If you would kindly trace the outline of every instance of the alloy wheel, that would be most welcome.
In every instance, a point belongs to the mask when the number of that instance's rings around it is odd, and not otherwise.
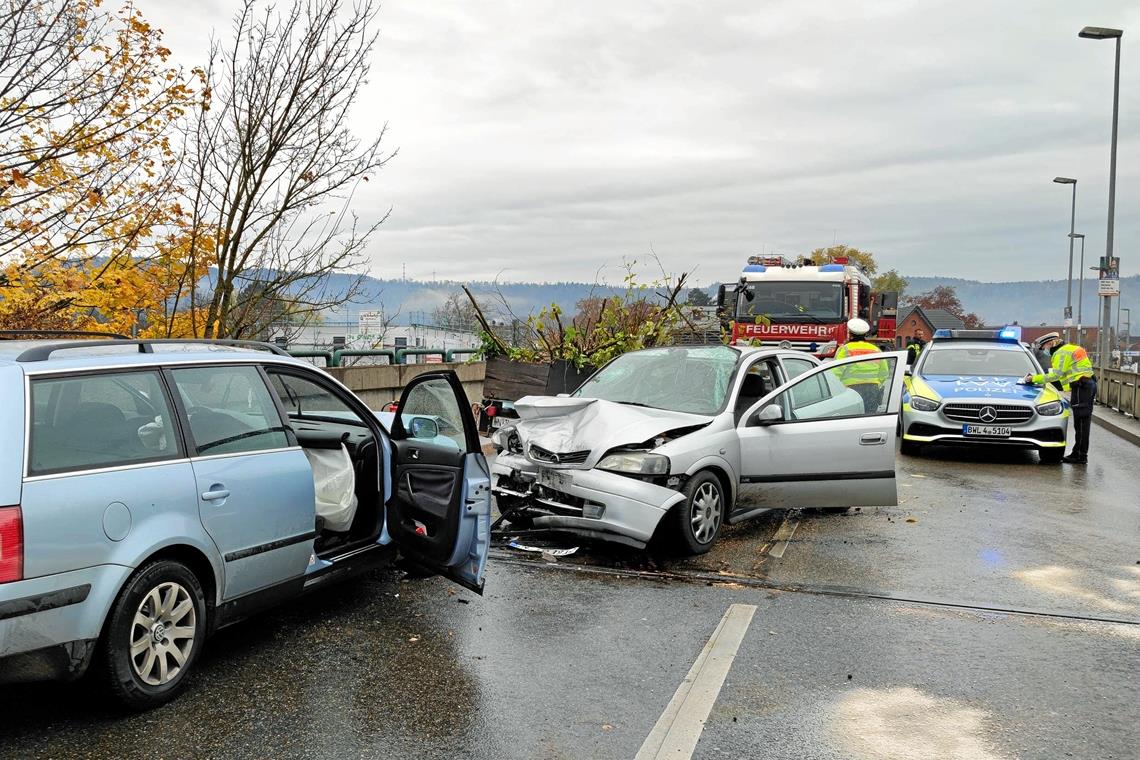
[[[150,686],[164,686],[177,677],[192,651],[197,633],[197,613],[193,598],[188,590],[179,583],[170,581],[159,584],[144,597],[134,617],[129,633],[129,656],[134,672],[139,679]]]
[[[721,494],[718,488],[711,482],[702,483],[693,496],[690,517],[693,535],[698,543],[707,544],[715,537],[720,525],[723,511]]]

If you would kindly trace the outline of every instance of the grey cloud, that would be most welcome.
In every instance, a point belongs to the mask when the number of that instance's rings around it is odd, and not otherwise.
[[[761,0],[680,2],[387,0],[380,14],[381,36],[371,86],[353,119],[363,132],[386,120],[400,154],[358,197],[358,210],[366,219],[393,207],[394,214],[372,243],[375,275],[392,276],[407,262],[409,275],[485,278],[504,270],[511,279],[591,279],[598,268],[655,249],[674,270],[700,262],[699,276],[709,282],[734,277],[745,256],[764,247],[794,253],[839,240],[875,250],[883,264],[910,273],[1005,279],[1060,276],[1067,229],[1067,195],[1048,181],[1056,174],[1078,175],[1079,226],[1089,234],[1090,253],[1103,244],[1112,45],[1076,39],[1084,23],[1138,28],[1140,9],[1127,2],[1099,2],[1094,13],[1064,0],[1004,2],[768,2]],[[1117,246],[1128,252],[1140,239],[1130,220],[1140,178],[1132,166],[1140,141],[1130,94],[1140,75],[1140,52],[1133,56],[1125,35]],[[218,12],[191,17],[171,0],[147,8],[152,19],[177,32],[170,45],[184,59],[237,2],[217,0]]]

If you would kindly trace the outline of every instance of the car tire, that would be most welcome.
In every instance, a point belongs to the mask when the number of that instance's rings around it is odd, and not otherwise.
[[[922,447],[919,443],[903,439],[900,443],[900,453],[907,456],[917,456],[921,453]]]
[[[105,683],[115,699],[128,709],[139,711],[150,709],[169,701],[182,691],[205,642],[207,628],[207,608],[201,584],[190,569],[177,561],[159,560],[143,566],[127,582],[112,606],[99,646],[99,657]]]
[[[1058,447],[1054,448],[1040,449],[1038,451],[1040,462],[1043,464],[1060,464],[1065,453],[1063,448]]]
[[[673,531],[678,550],[685,555],[698,555],[708,552],[715,541],[727,515],[729,503],[720,479],[710,471],[702,471],[690,478],[684,490],[685,500],[671,511],[670,516],[673,521]]]

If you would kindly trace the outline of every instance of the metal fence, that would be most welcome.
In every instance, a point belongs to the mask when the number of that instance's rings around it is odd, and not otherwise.
[[[1140,374],[1133,372],[1114,369],[1096,368],[1098,380],[1097,401],[1103,405],[1125,414],[1135,417],[1140,406]]]

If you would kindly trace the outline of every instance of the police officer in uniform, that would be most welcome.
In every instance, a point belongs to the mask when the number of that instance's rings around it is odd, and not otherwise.
[[[877,411],[882,399],[883,389],[888,379],[889,367],[886,361],[866,362],[837,369],[839,378],[845,385],[858,393],[863,399],[865,412],[872,413]],[[870,325],[863,319],[855,318],[847,321],[847,329],[851,339],[837,349],[834,358],[838,360],[867,354],[882,353],[879,347],[865,340],[866,336],[870,331]]]
[[[1052,383],[1060,386],[1062,390],[1069,391],[1075,431],[1074,449],[1061,461],[1072,464],[1087,464],[1089,439],[1097,387],[1091,359],[1085,349],[1078,345],[1065,343],[1058,332],[1050,332],[1038,339],[1037,347],[1051,355],[1050,371],[1043,374],[1029,374],[1021,381],[1027,384],[1040,385]]]

